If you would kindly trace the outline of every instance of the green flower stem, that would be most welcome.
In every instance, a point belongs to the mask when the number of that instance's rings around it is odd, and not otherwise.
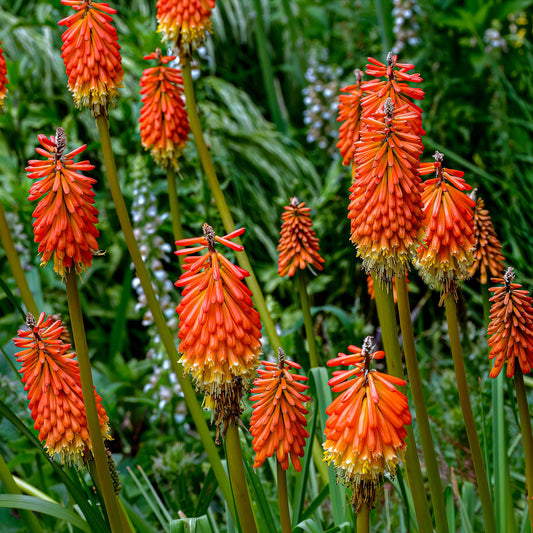
[[[181,219],[181,215],[178,195],[177,186],[177,178],[176,173],[172,165],[169,165],[166,170],[166,174],[171,217],[174,241],[176,241],[184,238],[184,234]],[[179,262],[183,268],[184,259],[183,256],[178,256]]]
[[[392,292],[384,289],[380,280],[376,275],[372,274],[375,292],[375,299],[382,332],[383,343],[387,359],[387,364],[390,374],[404,380],[401,354],[398,336],[398,330]],[[406,445],[406,458],[405,465],[414,505],[419,529],[423,533],[433,531],[432,522],[419,460],[412,425],[406,427],[407,432]],[[397,387],[403,390],[404,387]]]
[[[257,533],[257,529],[250,501],[246,482],[238,427],[234,424],[230,422],[228,425],[225,437],[227,461],[233,494],[240,524],[243,532],[250,533]]]
[[[22,493],[11,473],[1,454],[0,455],[0,481],[4,487],[5,492],[9,494],[21,495]],[[27,527],[28,527],[28,531],[39,533],[43,533],[43,530],[35,515],[30,511],[21,509],[19,512]]]
[[[526,496],[528,505],[531,530],[533,531],[533,443],[533,439],[530,415],[528,406],[526,390],[525,389],[522,370],[517,363],[515,367],[514,382],[517,399],[519,413],[525,459],[526,467],[526,484],[527,492]]]
[[[435,520],[435,526],[437,533],[448,532],[447,518],[440,474],[435,452],[423,390],[422,381],[420,375],[416,351],[407,287],[406,276],[395,277],[400,323],[402,333],[406,367],[414,405],[427,472]]]
[[[466,428],[467,436],[469,441],[475,473],[477,478],[478,490],[481,502],[485,529],[486,533],[495,533],[495,526],[494,515],[489,486],[483,460],[482,452],[476,428],[468,391],[466,375],[461,346],[457,317],[456,303],[453,295],[447,295],[445,299],[445,304],[446,314],[450,344],[456,377],[458,392]]]
[[[66,275],[66,291],[74,344],[79,367],[83,397],[86,413],[87,423],[101,491],[112,531],[116,533],[123,531],[116,497],[110,473],[96,406],[95,393],[87,344],[77,284],[77,276],[75,269],[69,268]]]
[[[369,506],[365,503],[363,503],[357,515],[356,525],[356,529],[357,533],[369,533],[370,529],[370,510]]]
[[[292,531],[288,499],[287,482],[287,476],[285,471],[279,461],[276,460],[277,468],[277,479],[278,499],[280,514],[282,533],[291,533]]]
[[[36,318],[40,315],[32,293],[28,285],[27,280],[20,262],[9,228],[3,207],[0,201],[0,240],[5,251],[8,263],[10,267],[23,302],[27,311],[31,312]]]
[[[187,55],[184,60],[183,70],[184,88],[186,99],[186,107],[191,129],[202,165],[212,194],[218,209],[225,231],[229,233],[235,230],[235,225],[218,180],[203,134],[198,114],[191,72],[190,60]],[[269,338],[273,352],[277,353],[281,344],[279,336],[276,331],[275,326],[267,307],[262,292],[251,265],[246,252],[236,252],[237,260],[240,266],[248,271],[250,275],[247,279],[247,283],[253,294],[254,303],[260,315],[262,324]]]
[[[323,461],[324,453],[318,432],[313,439],[312,449],[313,459],[318,472],[325,486],[329,483],[329,479],[328,468],[327,464]]]
[[[299,84],[303,85],[304,81],[305,61],[304,63],[303,55],[304,49],[298,44],[298,33],[297,20],[292,11],[292,3],[288,0],[282,0],[283,9],[288,20],[288,25],[293,57],[295,76]]]
[[[305,328],[308,345],[308,349],[310,361],[310,364],[312,368],[320,366],[319,360],[311,313],[310,305],[305,274],[301,269],[298,269],[297,275],[298,277],[298,286],[302,309]]]
[[[212,439],[201,407],[191,384],[183,375],[183,368],[178,362],[179,354],[176,348],[172,334],[168,327],[153,288],[150,277],[141,256],[133,231],[118,179],[109,133],[109,125],[106,117],[100,116],[96,118],[100,136],[109,185],[119,220],[129,252],[147,299],[147,303],[169,358],[171,365],[181,387],[187,406],[195,424],[222,492],[234,517],[234,512],[232,494],[228,478],[225,472],[216,447]]]

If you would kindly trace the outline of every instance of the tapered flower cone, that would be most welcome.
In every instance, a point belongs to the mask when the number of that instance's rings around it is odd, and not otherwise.
[[[235,251],[242,251],[243,247],[230,241],[244,233],[244,227],[222,237],[216,236],[209,225],[204,224],[204,237],[176,240],[176,246],[198,246],[177,251],[175,255],[185,255],[184,272],[175,285],[183,288],[183,297],[176,310],[179,316],[180,360],[186,371],[191,373],[199,389],[206,394],[206,406],[213,406],[217,426],[229,419],[236,424],[241,413],[240,400],[244,391],[248,389],[255,376],[261,345],[261,325],[258,312],[254,309],[250,291],[242,281],[250,273],[231,262],[215,250],[215,241]],[[207,253],[201,256],[190,255],[207,248]]]
[[[504,267],[503,262],[506,260],[501,252],[501,244],[494,229],[488,210],[484,206],[484,202],[482,198],[478,197],[475,205],[473,218],[475,238],[474,263],[469,271],[469,277],[473,277],[478,272],[482,284],[487,284],[489,271],[491,276],[497,277],[501,277],[503,273]]]
[[[253,448],[256,453],[254,468],[260,467],[268,457],[275,455],[282,468],[287,471],[289,464],[289,457],[295,469],[301,471],[300,457],[304,455],[305,439],[310,435],[305,428],[307,422],[305,416],[308,412],[303,405],[310,400],[309,396],[303,394],[309,387],[302,382],[307,381],[307,377],[291,373],[291,369],[301,369],[301,366],[285,358],[285,354],[280,347],[279,352],[279,363],[261,361],[266,370],[258,369],[259,377],[255,379],[250,400],[253,402],[253,411],[250,423],[250,428],[253,439]]]
[[[144,57],[145,60],[158,60],[158,66],[151,68],[145,69],[140,81],[142,100],[141,116],[139,120],[142,144],[145,149],[150,151],[156,163],[165,168],[171,166],[178,170],[178,160],[187,142],[190,129],[183,98],[183,81],[180,70],[167,66],[177,56],[162,56],[160,48],[153,53]]]
[[[423,277],[430,286],[442,286],[443,298],[449,294],[455,295],[457,282],[468,277],[473,260],[473,253],[475,246],[475,238],[473,216],[474,201],[462,191],[471,191],[471,187],[462,178],[463,172],[442,167],[443,155],[436,151],[434,163],[421,163],[419,170],[421,175],[435,173],[436,177],[425,181],[422,195],[428,231],[424,243],[417,251],[417,261]]]
[[[98,3],[91,0],[60,0],[63,5],[71,6],[76,12],[57,23],[67,27],[62,36],[62,55],[65,65],[68,78],[68,86],[72,93],[76,106],[82,108],[91,108],[95,116],[102,115],[107,115],[108,108],[114,104],[119,95],[119,88],[123,86],[123,72],[116,28],[112,24],[112,15],[117,12],[106,3]]]
[[[356,80],[356,84],[341,88],[341,92],[348,93],[339,95],[339,111],[337,121],[343,122],[339,129],[339,139],[337,146],[343,159],[343,165],[347,165],[352,164],[355,150],[355,142],[359,140],[359,133],[361,126],[361,100],[363,93],[361,86],[363,75],[362,70],[356,69],[355,72]]]
[[[163,40],[176,45],[180,51],[180,54],[185,53],[189,54],[200,46],[206,37],[211,31],[211,23],[210,19],[212,10],[215,6],[215,0],[158,0],[156,5],[158,26],[157,31],[162,33]]]
[[[15,345],[22,350],[17,353],[17,361],[23,363],[20,371],[23,375],[22,381],[25,385],[24,390],[28,392],[29,406],[35,429],[39,432],[39,437],[50,455],[58,454],[63,462],[81,465],[93,449],[88,430],[78,365],[74,353],[67,353],[72,345],[62,342],[63,329],[60,320],[53,320],[51,316],[47,318],[42,312],[37,321],[28,313],[27,324],[29,331],[18,330],[18,338],[14,338]],[[102,399],[95,390],[95,396],[101,432],[104,438],[109,438],[108,417],[102,405]]]
[[[410,123],[418,117],[405,106],[396,110],[389,97],[382,112],[375,113],[373,118],[362,117],[363,128],[360,133],[360,139],[356,144],[354,160],[357,164],[356,177],[350,189],[349,218],[351,222],[351,240],[357,247],[357,253],[363,260],[363,265],[367,271],[373,271],[388,283],[396,273],[403,275],[408,268],[411,256],[424,234],[424,216],[421,195],[421,182],[417,170],[423,147],[418,134],[413,133]]]
[[[367,336],[362,349],[355,346],[349,346],[349,354],[340,353],[338,357],[329,361],[327,366],[354,366],[347,370],[334,371],[332,379],[328,382],[334,392],[342,393],[326,408],[327,419],[325,431],[324,460],[335,465],[345,483],[353,488],[352,506],[357,513],[364,503],[372,509],[376,495],[376,492],[383,482],[385,475],[394,476],[405,451],[406,426],[412,422],[406,396],[396,389],[395,385],[405,385],[405,381],[370,369],[370,360],[383,358],[385,354],[379,351],[372,353],[372,338]]]
[[[30,179],[38,180],[31,185],[28,200],[40,200],[33,213],[35,241],[39,243],[38,251],[43,254],[41,264],[45,265],[52,257],[54,262],[54,270],[64,278],[66,268],[75,268],[78,273],[86,270],[92,263],[93,252],[98,248],[96,238],[100,235],[95,226],[98,212],[94,205],[94,192],[91,185],[97,181],[80,173],[91,170],[95,167],[87,161],[73,163],[73,158],[85,150],[86,144],[65,155],[66,137],[62,128],[58,128],[56,136],[47,137],[39,134],[38,139],[43,148],[36,148],[37,153],[45,157],[45,160],[29,160],[26,170]]]
[[[3,51],[0,47],[0,113],[2,113],[4,109],[4,101],[7,95],[8,90],[6,86],[8,83],[6,63],[4,56]]]
[[[323,269],[324,260],[319,253],[319,242],[315,232],[312,228],[312,222],[309,214],[310,208],[305,206],[305,202],[300,203],[296,197],[292,197],[289,205],[284,207],[285,211],[282,216],[283,222],[281,230],[281,236],[278,248],[279,255],[278,270],[278,274],[282,277],[286,275],[290,277],[294,276],[298,268],[302,270],[308,266],[319,270]]]
[[[508,268],[503,278],[492,278],[491,282],[503,285],[498,287],[493,287],[488,290],[494,294],[490,299],[492,303],[488,331],[489,338],[488,343],[491,349],[489,359],[494,359],[494,365],[490,373],[491,378],[497,377],[506,363],[507,365],[507,377],[514,377],[515,365],[516,358],[523,373],[528,374],[533,368],[533,314],[532,299],[520,284],[514,283],[514,272],[512,268]]]

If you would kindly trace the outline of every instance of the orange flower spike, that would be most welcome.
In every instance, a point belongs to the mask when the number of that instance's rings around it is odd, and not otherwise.
[[[491,349],[489,359],[494,359],[494,366],[489,374],[491,378],[497,377],[501,371],[505,363],[507,363],[507,377],[514,377],[515,362],[516,358],[523,373],[526,374],[533,370],[533,314],[532,299],[526,290],[521,289],[521,285],[514,282],[514,271],[509,267],[502,278],[491,278],[492,282],[504,285],[488,289],[494,295],[489,299],[492,303],[488,333],[489,338],[488,343]]]
[[[200,46],[204,39],[211,31],[211,23],[210,19],[212,10],[215,6],[215,0],[158,0],[156,4],[158,26],[157,31],[163,33],[163,40],[176,45],[180,51],[180,54],[185,53],[189,54]]]
[[[38,251],[42,254],[41,264],[45,265],[53,257],[55,271],[64,278],[65,269],[74,267],[77,273],[84,271],[92,264],[93,251],[98,248],[96,238],[100,235],[95,226],[98,212],[94,205],[94,192],[91,185],[97,181],[80,173],[91,170],[95,167],[87,161],[73,163],[73,157],[84,151],[86,144],[65,155],[66,137],[62,128],[58,128],[56,135],[49,138],[39,134],[38,139],[43,148],[36,148],[37,153],[46,157],[46,160],[30,160],[26,169],[29,179],[40,180],[33,183],[29,190],[29,200],[40,200],[33,213],[35,242],[39,243]]]
[[[305,269],[308,265],[321,271],[325,260],[319,255],[319,242],[315,232],[312,228],[312,222],[309,214],[310,208],[305,206],[305,202],[299,202],[297,197],[291,197],[289,205],[284,207],[285,211],[282,216],[283,222],[281,230],[281,238],[277,249],[279,253],[278,274],[282,277],[286,275],[290,277],[294,276],[298,268]]]
[[[74,353],[67,353],[71,346],[61,340],[64,330],[60,320],[55,320],[51,317],[46,318],[45,313],[41,313],[37,321],[30,313],[26,322],[29,330],[18,330],[18,338],[14,338],[15,345],[22,350],[17,353],[17,361],[23,364],[19,372],[23,374],[22,381],[25,385],[24,390],[28,392],[29,406],[35,429],[39,432],[39,437],[50,455],[58,454],[63,462],[82,465],[85,455],[93,449],[88,430],[78,365]],[[102,405],[102,399],[95,390],[95,396],[101,432],[104,438],[109,438],[108,417]]]
[[[487,284],[488,280],[488,271],[492,276],[501,277],[504,269],[503,262],[506,260],[501,252],[501,244],[494,229],[488,210],[484,206],[484,200],[478,196],[474,210],[474,224],[475,238],[474,263],[470,269],[469,273],[469,277],[473,277],[475,273],[479,271],[481,284]]]
[[[355,143],[359,138],[359,133],[361,126],[361,98],[363,94],[361,86],[363,75],[362,70],[356,69],[355,72],[356,80],[356,84],[341,88],[341,92],[348,93],[339,95],[339,112],[337,121],[342,122],[339,131],[339,139],[337,146],[343,159],[343,165],[347,165],[352,164],[355,150]]]
[[[424,217],[421,193],[421,181],[417,171],[420,155],[424,149],[419,136],[412,131],[410,124],[417,116],[404,106],[396,110],[389,97],[382,112],[375,113],[373,118],[363,116],[362,121],[365,127],[360,134],[360,139],[356,144],[354,160],[357,165],[356,178],[350,189],[350,200],[348,217],[351,223],[351,240],[357,247],[357,254],[362,257],[366,271],[374,271],[387,282],[395,275],[407,271],[412,254],[424,235]]]
[[[300,365],[285,358],[285,352],[279,347],[279,363],[261,361],[266,370],[258,369],[259,377],[255,379],[250,400],[254,403],[250,426],[251,433],[253,437],[253,448],[256,453],[254,468],[260,467],[266,459],[276,453],[276,457],[284,470],[289,468],[289,456],[295,469],[301,471],[300,457],[304,455],[305,439],[310,435],[305,428],[307,423],[305,417],[308,412],[304,407],[304,403],[310,401],[310,397],[302,393],[310,387],[301,382],[307,381],[307,377],[291,373],[290,369],[301,369]]]
[[[399,463],[405,452],[406,425],[412,422],[406,396],[394,387],[405,385],[405,381],[370,369],[370,360],[383,358],[385,353],[380,351],[372,353],[372,337],[366,337],[362,349],[355,346],[349,346],[350,355],[340,353],[338,357],[329,361],[327,366],[354,366],[350,369],[333,372],[333,377],[329,382],[333,392],[341,393],[326,409],[327,418],[325,431],[324,460],[335,465],[344,481],[354,489],[352,503],[354,510],[358,512],[363,502],[373,508],[376,492],[381,485],[385,475],[394,476]]]
[[[457,282],[461,279],[467,278],[473,261],[473,253],[475,246],[475,238],[473,216],[474,201],[464,192],[472,189],[462,178],[463,172],[442,167],[443,154],[435,152],[435,163],[421,163],[419,169],[421,176],[435,172],[436,177],[425,181],[422,196],[428,229],[424,244],[417,249],[417,263],[426,282],[432,286],[442,285],[443,297],[449,294],[455,295]]]
[[[123,71],[121,63],[120,48],[116,29],[112,24],[112,15],[117,12],[106,3],[98,3],[91,0],[61,0],[62,4],[73,8],[76,12],[57,23],[67,27],[62,36],[62,55],[65,65],[68,78],[68,84],[73,96],[76,106],[80,108],[91,108],[95,116],[107,114],[108,108],[114,104],[119,95],[119,88],[123,86]]]
[[[160,48],[153,53],[144,57],[145,60],[158,60],[158,66],[151,68],[145,69],[140,81],[142,100],[143,104],[139,121],[142,144],[146,150],[151,150],[151,154],[157,164],[165,168],[171,166],[178,170],[178,159],[187,142],[190,129],[183,99],[183,81],[180,70],[167,66],[177,56],[162,56]]]
[[[6,98],[8,90],[6,86],[8,83],[6,62],[4,56],[3,51],[0,47],[0,113],[2,113],[4,108],[4,99]]]

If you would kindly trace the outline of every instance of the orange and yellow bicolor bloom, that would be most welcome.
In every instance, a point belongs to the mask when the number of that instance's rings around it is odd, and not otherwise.
[[[469,271],[469,276],[472,277],[479,271],[480,280],[482,284],[487,284],[488,280],[488,272],[492,276],[500,278],[503,274],[505,258],[501,252],[502,247],[496,233],[490,217],[489,211],[485,208],[483,199],[478,196],[474,210],[474,223],[475,239],[474,262]]]
[[[475,246],[475,239],[473,217],[473,209],[476,203],[464,192],[472,189],[462,178],[464,172],[442,167],[443,155],[436,151],[435,163],[421,163],[419,169],[420,175],[425,175],[435,173],[436,177],[425,181],[422,196],[426,218],[427,232],[424,243],[417,249],[417,261],[423,277],[430,286],[442,286],[443,298],[449,294],[455,295],[457,282],[467,277],[473,261],[473,253]]]
[[[75,268],[78,274],[92,265],[93,252],[98,248],[96,238],[100,235],[95,226],[98,212],[94,205],[94,192],[91,185],[97,181],[80,172],[93,170],[94,166],[87,161],[74,162],[73,158],[85,150],[86,144],[65,155],[66,137],[62,128],[58,128],[56,136],[47,137],[43,135],[37,135],[42,148],[36,148],[37,153],[45,157],[45,160],[30,160],[26,169],[29,178],[36,180],[29,189],[29,200],[40,200],[33,213],[35,242],[39,243],[38,251],[42,254],[41,264],[45,265],[53,257],[54,269],[63,278],[68,268]]]
[[[57,23],[67,27],[62,36],[62,55],[67,72],[69,89],[72,93],[76,106],[82,108],[91,108],[95,116],[106,115],[109,107],[114,104],[119,94],[119,88],[123,86],[123,72],[116,28],[112,24],[112,15],[117,12],[106,3],[95,2],[91,0],[60,0],[63,5],[71,6],[76,12]]]
[[[507,377],[514,376],[516,358],[523,373],[529,373],[533,368],[533,314],[532,299],[520,284],[514,283],[514,272],[512,268],[508,268],[503,278],[491,278],[491,282],[503,285],[489,289],[494,295],[489,299],[492,303],[488,331],[490,351],[489,359],[494,359],[494,366],[489,374],[491,378],[497,377],[501,371],[505,363],[507,363]]]
[[[147,150],[151,150],[151,154],[157,164],[163,167],[172,167],[178,170],[178,160],[187,142],[190,129],[183,98],[183,81],[180,70],[171,67],[167,64],[177,56],[162,56],[160,48],[157,51],[144,57],[145,60],[158,60],[158,66],[145,69],[140,81],[142,100],[141,116],[139,120],[142,145]]]
[[[4,108],[4,99],[6,98],[8,90],[6,86],[8,83],[6,62],[4,56],[3,51],[0,47],[0,114]]]
[[[176,45],[180,52],[189,54],[197,48],[211,31],[211,21],[210,19],[212,10],[215,6],[215,0],[158,0],[156,5],[158,26],[157,31],[163,33],[163,40]]]
[[[355,346],[348,346],[349,354],[339,353],[338,357],[329,361],[328,366],[342,365],[351,368],[333,372],[333,377],[328,382],[334,392],[340,393],[326,409],[327,418],[325,431],[324,460],[335,465],[345,483],[353,487],[353,496],[352,505],[357,513],[363,503],[372,508],[377,490],[381,485],[385,475],[394,476],[399,463],[405,452],[407,431],[404,427],[412,422],[406,396],[395,387],[405,385],[405,381],[370,369],[370,360],[383,358],[385,354],[381,351],[372,352],[372,338],[367,336],[362,349]]]
[[[60,320],[55,320],[42,313],[37,320],[29,313],[27,320],[28,330],[20,330],[13,343],[22,350],[17,353],[17,361],[21,363],[22,381],[25,385],[24,390],[28,392],[29,406],[35,429],[39,432],[39,437],[50,455],[58,454],[62,462],[73,463],[81,466],[92,450],[91,440],[89,435],[82,393],[78,364],[75,358],[75,353],[67,353],[72,345],[62,342],[63,327]],[[108,417],[102,405],[102,399],[95,390],[95,397],[102,438],[109,438]]]
[[[277,249],[279,253],[278,274],[282,277],[286,275],[290,277],[294,276],[298,268],[302,270],[309,266],[318,270],[323,270],[324,259],[319,254],[319,242],[315,232],[312,228],[312,222],[309,214],[311,209],[305,206],[305,202],[300,203],[296,197],[291,197],[289,205],[284,207],[284,211],[282,218],[281,238]]]
[[[289,466],[289,457],[295,469],[301,471],[300,457],[304,455],[305,439],[310,435],[305,428],[307,422],[305,416],[309,412],[303,405],[310,400],[309,396],[303,394],[309,387],[302,382],[306,382],[308,377],[289,372],[292,369],[301,370],[301,365],[286,359],[283,349],[279,348],[279,363],[263,361],[264,370],[258,369],[259,377],[255,379],[250,399],[253,403],[253,411],[250,423],[250,430],[253,437],[253,448],[256,453],[255,457],[254,468],[260,467],[267,458],[276,454],[277,460],[285,471]]]
[[[380,278],[388,282],[396,275],[403,275],[408,268],[412,256],[424,233],[424,216],[421,195],[421,181],[417,170],[423,147],[418,133],[413,133],[411,123],[418,120],[417,115],[406,106],[396,109],[389,97],[382,111],[374,113],[372,117],[363,116],[360,138],[355,144],[356,148],[354,158],[356,167],[355,179],[350,188],[349,218],[351,222],[351,240],[357,247],[357,253],[363,260],[363,266],[369,271],[376,272]]]
[[[176,251],[176,255],[184,255],[184,272],[175,285],[183,288],[183,297],[176,310],[179,316],[180,361],[187,372],[191,373],[199,389],[206,394],[206,406],[214,405],[218,426],[226,416],[222,411],[233,408],[227,403],[239,405],[241,391],[247,390],[255,376],[261,345],[261,325],[259,315],[253,306],[251,292],[242,281],[250,274],[245,270],[233,264],[215,249],[215,241],[235,251],[242,251],[243,247],[231,241],[246,230],[241,228],[223,237],[216,236],[209,224],[204,224],[204,236],[176,241],[177,246],[197,246]],[[208,249],[205,255],[192,255],[203,249]]]

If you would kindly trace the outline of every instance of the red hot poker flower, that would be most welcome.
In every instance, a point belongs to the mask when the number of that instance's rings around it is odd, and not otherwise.
[[[211,31],[211,23],[210,19],[212,10],[215,6],[215,0],[158,0],[156,5],[157,9],[158,31],[163,34],[163,40],[176,44],[181,53],[185,53],[189,54],[197,48]]]
[[[98,3],[91,0],[60,0],[63,5],[71,6],[77,12],[57,23],[67,27],[62,36],[63,43],[62,52],[68,78],[68,83],[77,107],[84,108],[92,108],[94,115],[107,114],[108,106],[113,105],[119,94],[119,88],[123,86],[123,72],[116,29],[112,24],[112,15],[117,12],[106,3]]]
[[[299,202],[297,197],[291,197],[289,205],[284,207],[285,211],[282,216],[283,222],[281,230],[281,238],[278,246],[279,258],[279,263],[278,274],[282,277],[286,275],[292,277],[296,272],[298,268],[303,270],[308,265],[322,271],[324,260],[319,253],[319,242],[315,232],[312,228],[312,222],[309,214],[310,208],[305,206],[305,202]]]
[[[308,412],[304,407],[304,403],[310,401],[310,397],[302,393],[310,387],[301,383],[307,381],[307,377],[291,373],[290,369],[301,369],[300,365],[285,358],[285,354],[280,347],[278,364],[267,361],[261,361],[266,370],[257,370],[260,377],[255,379],[250,400],[254,402],[250,428],[253,438],[253,448],[256,453],[254,468],[260,467],[267,458],[273,456],[276,452],[276,458],[284,470],[288,470],[289,462],[289,456],[294,467],[297,471],[301,471],[300,457],[303,457],[305,441],[309,434],[305,427],[307,423],[305,417]]]
[[[488,333],[489,338],[488,342],[491,349],[489,359],[494,359],[494,366],[489,374],[491,378],[497,377],[501,371],[505,363],[507,363],[507,378],[514,376],[516,358],[523,373],[529,373],[533,368],[533,313],[532,300],[527,291],[522,289],[520,284],[514,283],[514,272],[512,268],[508,268],[503,278],[491,278],[492,282],[501,284],[504,286],[489,288],[493,295],[490,299],[492,303]]]
[[[443,297],[449,294],[455,295],[457,281],[468,276],[468,271],[472,264],[475,241],[473,218],[474,201],[462,191],[471,191],[471,187],[462,178],[463,172],[442,167],[443,155],[436,151],[434,163],[421,163],[419,168],[420,174],[425,175],[435,172],[436,177],[425,181],[422,196],[428,230],[424,245],[419,247],[417,260],[424,278],[431,286],[442,285]]]
[[[66,353],[72,345],[62,342],[63,327],[60,320],[54,320],[50,317],[46,318],[45,313],[41,313],[37,322],[32,315],[28,313],[27,324],[29,331],[18,330],[18,338],[14,338],[15,345],[22,350],[17,353],[17,361],[23,363],[19,373],[23,373],[22,381],[25,385],[24,390],[28,392],[29,406],[35,429],[39,432],[39,437],[50,455],[59,454],[62,462],[75,463],[81,466],[86,455],[93,449],[88,430],[78,365],[74,353]],[[104,438],[109,438],[108,417],[102,405],[102,399],[95,390],[95,396],[101,432]]]
[[[142,100],[143,105],[139,121],[142,144],[146,150],[150,150],[156,162],[161,166],[178,168],[178,159],[187,141],[190,129],[183,99],[183,81],[180,70],[167,66],[177,56],[162,56],[160,48],[153,53],[144,57],[145,61],[155,59],[160,63],[156,67],[145,69],[140,81]]]
[[[2,112],[4,108],[4,99],[6,98],[8,90],[7,91],[6,85],[8,84],[7,71],[6,64],[2,49],[0,47],[0,112]]]
[[[334,463],[345,483],[353,487],[352,505],[357,513],[363,503],[372,508],[377,490],[381,485],[385,475],[394,476],[399,463],[405,452],[407,431],[404,427],[412,422],[406,396],[397,390],[395,385],[405,385],[405,381],[370,369],[370,360],[384,358],[384,352],[372,352],[372,338],[367,336],[362,349],[355,346],[349,346],[350,355],[340,353],[339,357],[329,361],[327,366],[354,366],[350,369],[334,371],[332,379],[328,382],[334,392],[342,393],[326,408],[326,413],[329,417],[326,422],[324,450],[324,460]]]
[[[55,271],[63,277],[66,269],[74,267],[78,274],[92,265],[93,251],[98,248],[96,238],[100,235],[95,226],[98,212],[94,205],[94,193],[91,185],[97,181],[80,173],[84,171],[89,171],[95,168],[87,161],[73,163],[73,157],[83,152],[86,144],[65,155],[66,137],[62,128],[58,128],[56,136],[47,137],[39,134],[38,139],[43,148],[36,148],[37,153],[46,157],[46,160],[29,160],[27,169],[28,178],[38,180],[30,187],[28,200],[41,199],[33,213],[35,241],[39,243],[38,251],[42,254],[42,261],[44,265],[53,257]]]

